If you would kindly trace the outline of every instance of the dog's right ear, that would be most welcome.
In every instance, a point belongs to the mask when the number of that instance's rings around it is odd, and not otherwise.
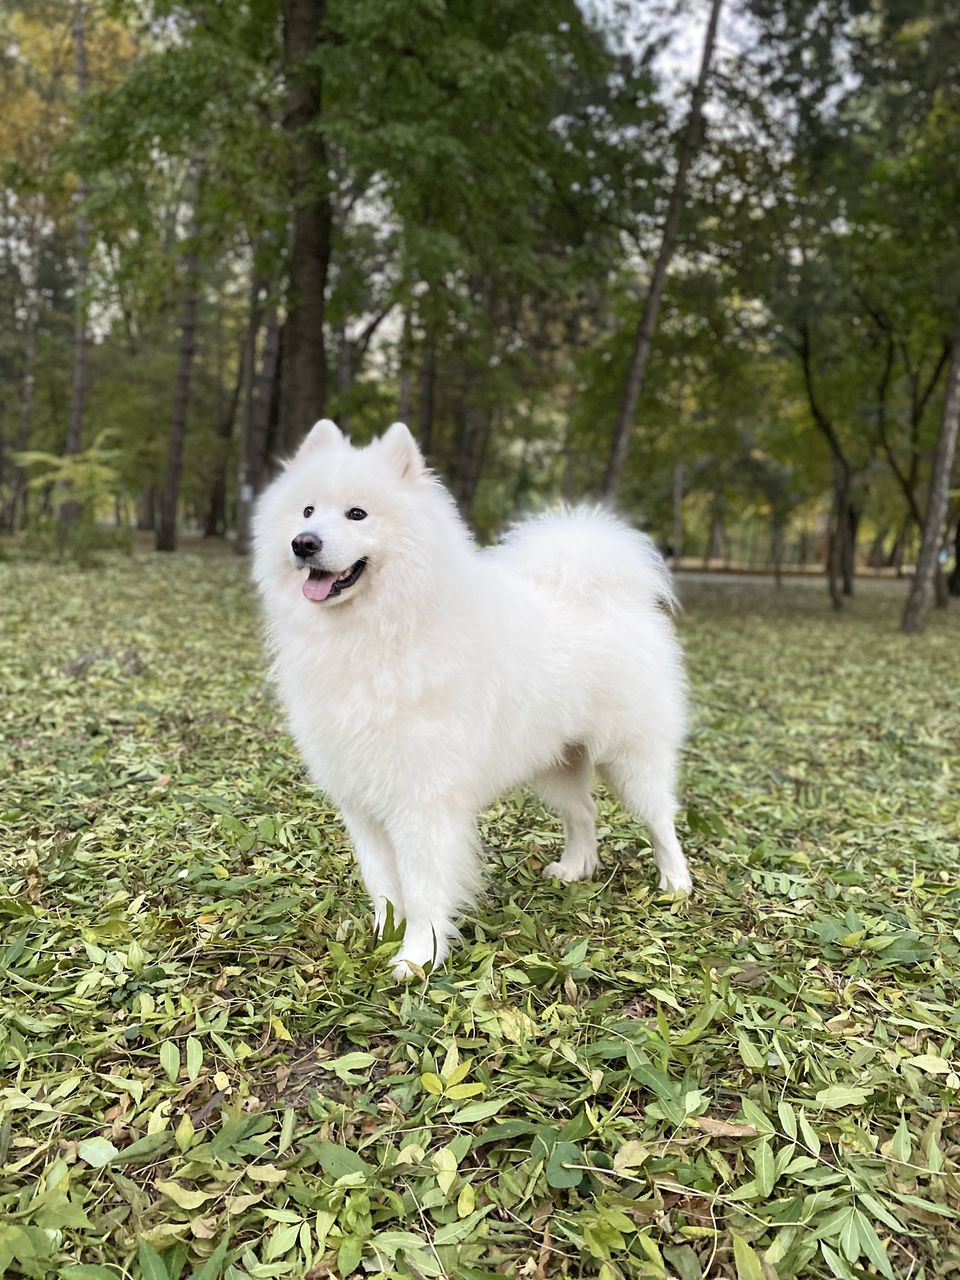
[[[335,423],[329,419],[320,419],[311,429],[301,444],[295,457],[300,458],[322,449],[342,447],[347,443],[346,438]]]
[[[423,474],[425,467],[425,463],[415,440],[406,424],[399,422],[394,422],[376,443],[382,454],[388,458],[390,462],[404,479],[413,479]]]

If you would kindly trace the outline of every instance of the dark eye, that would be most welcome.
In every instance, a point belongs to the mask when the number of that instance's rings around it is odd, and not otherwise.
[[[303,514],[304,518],[309,518],[313,514],[314,510],[314,506],[308,506],[304,508]]]
[[[361,508],[355,507],[348,510],[345,514],[348,519],[357,521],[365,519],[368,513]]]

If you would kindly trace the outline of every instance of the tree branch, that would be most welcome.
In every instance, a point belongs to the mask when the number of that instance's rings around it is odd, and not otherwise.
[[[845,481],[849,483],[852,468],[845,455],[832,422],[823,409],[817,397],[813,379],[810,336],[808,323],[805,319],[799,326],[799,342],[796,348],[801,360],[808,402],[815,424],[827,440],[832,454],[844,477]]]

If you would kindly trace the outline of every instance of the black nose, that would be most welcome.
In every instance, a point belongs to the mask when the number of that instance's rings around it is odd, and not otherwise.
[[[294,555],[301,559],[305,559],[319,552],[322,546],[322,540],[308,531],[293,538],[291,544]]]

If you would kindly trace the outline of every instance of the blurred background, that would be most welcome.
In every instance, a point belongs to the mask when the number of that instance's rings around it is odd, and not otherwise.
[[[960,739],[957,606],[960,505],[960,0],[5,0],[0,5],[0,1275],[46,1280],[263,1280],[339,1276],[635,1280],[939,1280],[960,1275]],[[247,556],[251,507],[276,467],[323,414],[362,442],[402,417],[484,542],[515,516],[563,498],[614,501],[679,566],[679,621],[693,708],[678,827],[697,885],[690,902],[657,897],[642,825],[600,794],[601,878],[575,886],[540,878],[562,841],[560,824],[520,789],[481,814],[479,835],[491,873],[449,968],[401,991],[385,979],[393,942],[375,944],[341,818],[307,782],[267,678]],[[303,696],[321,703],[344,694],[321,668]]]
[[[204,539],[246,550],[251,505],[276,464],[324,414],[361,442],[398,417],[406,420],[483,539],[517,513],[559,498],[613,498],[683,567],[825,572],[837,608],[859,574],[910,576],[942,604],[959,591],[960,502],[951,470],[957,421],[960,168],[960,8],[954,0],[734,0],[694,3],[551,0],[197,0],[189,5],[77,0],[9,0],[0,19],[0,518],[5,544],[84,559],[112,543],[166,551]]]

